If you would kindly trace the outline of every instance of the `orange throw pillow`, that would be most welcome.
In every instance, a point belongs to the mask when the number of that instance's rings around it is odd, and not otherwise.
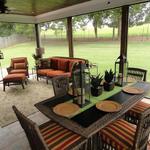
[[[14,63],[14,69],[26,69],[26,67],[25,63]]]

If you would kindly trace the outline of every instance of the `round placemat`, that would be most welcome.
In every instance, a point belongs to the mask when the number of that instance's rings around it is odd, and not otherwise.
[[[66,117],[70,117],[78,112],[80,108],[77,104],[71,103],[59,103],[61,104],[57,104],[54,108],[53,106],[53,110],[56,114]]]
[[[115,112],[120,111],[121,107],[122,108],[121,104],[120,104],[117,102],[109,100],[106,100],[96,103],[96,108],[102,111],[109,112]]]
[[[143,94],[144,92],[144,90],[140,88],[134,87],[126,87],[122,89],[124,93],[125,92],[131,94]]]

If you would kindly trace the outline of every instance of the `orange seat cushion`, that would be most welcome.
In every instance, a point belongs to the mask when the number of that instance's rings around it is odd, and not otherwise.
[[[50,77],[58,76],[61,75],[65,75],[69,77],[70,75],[71,77],[71,73],[70,72],[66,72],[59,70],[55,70],[47,72],[47,76]]]
[[[146,103],[142,101],[139,102],[132,108],[126,113],[129,114],[129,115],[134,117],[137,118],[141,115],[140,114],[150,107],[150,104],[148,103]]]
[[[40,129],[40,131],[47,145],[50,150],[71,150],[72,148],[72,146],[78,145],[80,143],[84,140],[81,136],[67,129],[52,121],[50,121],[44,124],[39,127]]]
[[[100,131],[100,135],[103,141],[109,145],[110,145],[116,149],[117,150],[127,150],[132,148],[134,143],[135,134],[136,130],[136,127],[130,123],[129,123],[126,121],[122,119],[117,119],[119,120],[112,122],[114,123],[111,123],[105,127]]]
[[[11,70],[10,73],[11,74],[17,74],[22,73],[26,74],[27,72],[27,70],[25,69],[13,69],[15,70]]]
[[[52,69],[38,69],[37,74],[40,75],[46,76],[48,72],[50,72],[54,70]]]
[[[25,74],[9,74],[3,78],[3,81],[15,81],[24,80],[26,78]]]

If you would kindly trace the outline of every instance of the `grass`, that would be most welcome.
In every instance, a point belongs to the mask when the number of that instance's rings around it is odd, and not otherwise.
[[[75,42],[74,45],[74,51],[75,57],[78,57],[87,58],[90,62],[99,64],[98,65],[99,73],[103,74],[106,69],[110,69],[110,68],[114,69],[114,63],[120,52],[120,46],[119,42],[113,42],[107,41],[109,42],[104,42],[98,41],[100,42]],[[150,82],[150,68],[149,63],[150,65],[150,58],[149,60],[150,54],[150,42],[129,42],[128,51],[128,58],[129,66],[138,67],[144,68],[148,70],[148,78]],[[36,44],[34,42],[30,42],[28,43],[18,44],[1,50],[4,52],[5,59],[0,62],[2,62],[2,66],[5,67],[9,66],[10,62],[10,58],[15,57],[24,56],[28,57],[29,64],[30,66],[30,70],[34,65],[34,61],[31,54],[35,53],[35,48]],[[67,42],[49,42],[51,41],[44,43],[45,52],[44,57],[59,56],[68,56],[68,47]],[[93,67],[93,72],[95,72],[94,69]]]

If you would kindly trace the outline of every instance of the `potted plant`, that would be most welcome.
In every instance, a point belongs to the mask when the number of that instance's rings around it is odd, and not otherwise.
[[[35,65],[38,66],[39,62],[39,59],[42,57],[40,55],[32,54],[32,58],[33,57],[35,61]]]
[[[100,96],[98,95],[102,94],[102,89],[103,91],[101,84],[102,79],[103,81],[103,76],[100,76],[100,74],[99,74],[96,76],[91,75],[90,77],[91,79],[91,94],[94,96]]]
[[[113,89],[115,85],[114,80],[113,82],[114,74],[112,70],[112,69],[108,70],[110,71],[106,70],[105,73],[104,80],[105,78],[104,86],[104,90],[109,91],[113,90]]]

